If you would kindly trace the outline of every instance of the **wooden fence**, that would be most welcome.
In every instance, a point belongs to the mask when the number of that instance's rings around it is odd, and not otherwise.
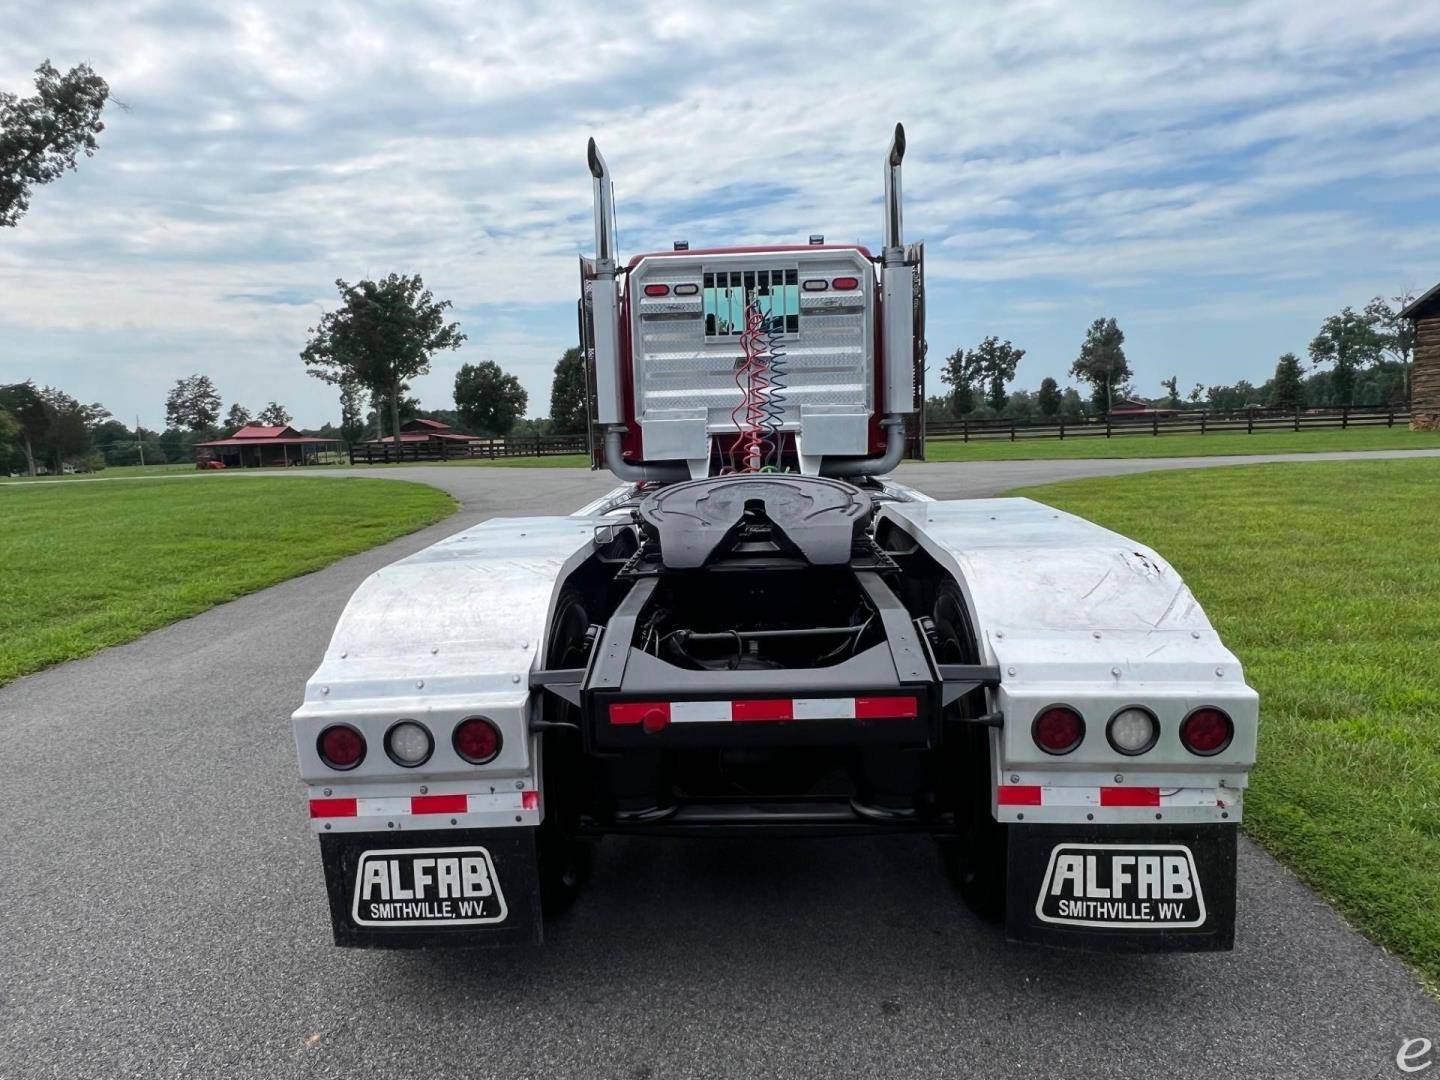
[[[1086,418],[1081,420],[987,420],[929,421],[926,426],[927,441],[972,441],[1135,436],[1139,435],[1247,433],[1281,430],[1292,431],[1407,425],[1411,415],[1405,406],[1377,406],[1348,406],[1335,409],[1284,411],[1255,409],[1229,413],[1190,412]]]
[[[439,440],[395,444],[375,442],[358,444],[349,450],[350,463],[432,462],[445,460],[559,456],[590,453],[587,438],[584,434],[568,436],[514,436],[466,442]]]

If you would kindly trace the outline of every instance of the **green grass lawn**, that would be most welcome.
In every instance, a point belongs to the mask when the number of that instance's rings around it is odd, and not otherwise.
[[[1303,432],[1265,431],[1254,434],[1232,433],[1209,435],[1174,434],[1166,435],[1132,434],[1107,438],[1088,435],[1064,440],[1051,438],[1010,441],[990,439],[984,441],[930,440],[925,450],[929,461],[966,461],[1079,458],[1135,458],[1209,456],[1340,451],[1440,448],[1440,432],[1412,432],[1405,428],[1367,427]]]
[[[1246,802],[1245,829],[1335,904],[1352,923],[1415,966],[1433,989],[1440,988],[1440,459],[1246,466],[1070,482],[1016,491],[1088,518],[1152,546],[1175,563],[1261,695],[1260,755]]]
[[[239,596],[315,569],[447,517],[458,505],[450,496],[427,486],[385,480],[249,478],[238,482],[216,475],[179,482],[131,481],[18,485],[0,494],[0,685],[50,664],[84,656]]]
[[[34,477],[23,476],[11,477],[0,476],[0,483],[22,483],[52,481],[57,480],[74,481],[100,478],[115,479],[162,475],[193,473],[197,471],[193,463],[185,464],[156,464],[141,466],[111,466],[97,472]]]

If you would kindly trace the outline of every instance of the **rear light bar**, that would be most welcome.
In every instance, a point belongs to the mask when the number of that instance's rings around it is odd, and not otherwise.
[[[913,719],[919,715],[919,698],[909,695],[846,698],[748,699],[701,701],[666,701],[616,702],[609,705],[608,715],[611,726],[639,725],[649,732],[659,731],[673,723],[782,723],[821,720],[876,720]]]

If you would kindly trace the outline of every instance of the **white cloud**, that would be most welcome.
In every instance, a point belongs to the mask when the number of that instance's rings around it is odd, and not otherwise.
[[[941,351],[1014,322],[1029,350],[1022,383],[1062,372],[1080,328],[1099,310],[1154,321],[1159,296],[1187,318],[1210,318],[1220,341],[1253,327],[1258,356],[1231,356],[1225,376],[1260,375],[1271,343],[1301,333],[1338,300],[1440,276],[1433,245],[1440,152],[1430,136],[1440,112],[1440,33],[1419,5],[1395,3],[1102,4],[716,5],[353,4],[316,10],[275,2],[194,7],[133,2],[13,3],[0,53],[0,86],[22,90],[39,59],[93,62],[128,109],[111,108],[99,155],[36,195],[30,216],[0,237],[0,380],[35,377],[157,422],[165,384],[196,369],[213,373],[229,401],[285,400],[303,423],[318,423],[336,412],[331,390],[306,377],[296,355],[337,278],[419,271],[438,296],[451,298],[471,340],[417,385],[426,404],[443,408],[458,363],[489,357],[521,374],[536,412],[546,410],[552,362],[570,342],[576,254],[592,244],[584,140],[595,133],[616,173],[622,242],[628,252],[686,237],[697,243],[792,240],[813,232],[874,243],[879,235],[880,157],[894,119],[907,122],[907,232],[931,238],[932,338]],[[1192,332],[1156,363],[1215,365],[1207,344]]]

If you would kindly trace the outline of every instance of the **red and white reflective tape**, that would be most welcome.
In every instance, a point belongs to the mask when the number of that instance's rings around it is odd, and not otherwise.
[[[386,817],[436,815],[455,815],[499,811],[530,811],[539,809],[539,792],[531,790],[499,793],[471,794],[446,794],[360,798],[355,797],[313,798],[309,800],[309,814],[312,819],[323,818]]]
[[[1107,807],[1227,807],[1227,802],[1218,788],[1196,788],[1161,789],[1156,787],[1067,787],[1032,785],[999,785],[997,789],[997,804],[1001,806],[1084,806]]]
[[[670,724],[699,723],[777,723],[819,720],[876,720],[911,719],[918,716],[919,702],[914,695],[841,698],[789,698],[688,701],[632,701],[612,703],[609,707],[609,721],[612,726],[640,725],[648,730],[662,728]]]

